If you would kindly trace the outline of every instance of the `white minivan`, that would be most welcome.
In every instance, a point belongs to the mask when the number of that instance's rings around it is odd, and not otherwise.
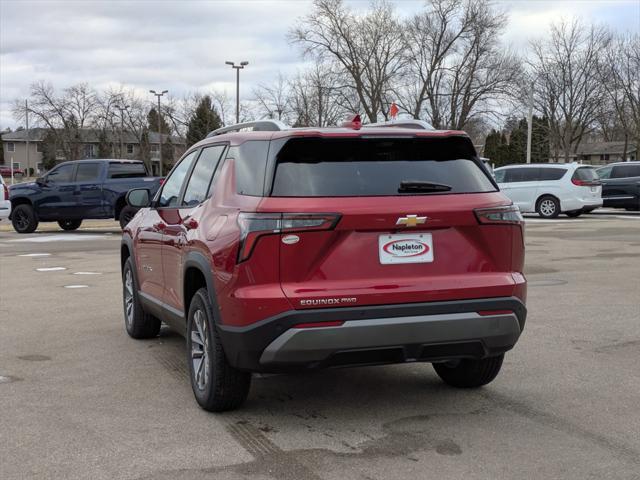
[[[602,186],[594,167],[575,163],[565,164],[539,164],[511,165],[498,168],[494,170],[494,175],[501,191],[511,199],[523,213],[537,213],[544,218],[554,218],[563,213],[570,217],[576,217],[602,206]]]

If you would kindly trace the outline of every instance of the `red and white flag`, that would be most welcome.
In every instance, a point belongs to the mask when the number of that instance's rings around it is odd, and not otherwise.
[[[389,111],[389,115],[392,119],[396,119],[399,112],[399,108],[397,106],[395,102],[393,102],[390,107]]]

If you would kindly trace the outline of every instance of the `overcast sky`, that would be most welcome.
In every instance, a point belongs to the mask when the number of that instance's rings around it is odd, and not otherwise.
[[[231,95],[235,95],[235,76],[224,60],[249,61],[249,65],[241,74],[241,97],[249,98],[255,85],[274,79],[278,72],[291,73],[304,66],[297,47],[288,45],[285,37],[287,30],[302,16],[310,10],[312,2],[304,0],[212,0],[190,1],[164,0],[58,1],[0,0],[0,129],[17,127],[9,109],[14,99],[25,99],[32,81],[45,80],[60,88],[84,81],[99,89],[112,85],[122,85],[138,89],[144,95],[150,89],[168,89],[172,95],[180,96],[189,91],[205,91],[210,88],[227,89]],[[510,20],[505,32],[505,43],[524,53],[529,39],[545,35],[551,21],[575,17],[606,24],[616,31],[640,31],[640,0],[602,0],[562,1],[532,0],[506,1],[495,2],[508,11]],[[400,0],[395,2],[400,15],[409,15],[424,6],[423,0]],[[365,9],[369,2],[350,0],[349,4],[356,9]]]

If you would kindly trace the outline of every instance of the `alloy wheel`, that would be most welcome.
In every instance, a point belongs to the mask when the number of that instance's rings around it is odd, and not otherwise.
[[[133,323],[134,307],[133,284],[132,274],[131,269],[128,269],[125,274],[125,292],[124,290],[125,301],[126,319],[127,325],[130,329]]]
[[[199,309],[194,312],[191,333],[190,331],[191,345],[192,373],[194,381],[200,391],[205,389],[209,380],[209,361],[208,357],[209,337],[207,329],[207,324],[204,312]]]
[[[540,203],[540,210],[544,216],[552,216],[555,212],[556,208],[555,204],[552,200],[546,199]]]

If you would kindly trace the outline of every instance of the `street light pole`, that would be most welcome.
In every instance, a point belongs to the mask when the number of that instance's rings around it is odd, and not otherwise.
[[[534,88],[534,82],[532,82],[531,87],[529,99],[528,124],[527,142],[526,159],[527,164],[531,163],[531,154],[532,132],[532,124],[533,110]]]
[[[236,123],[240,123],[239,120],[239,75],[240,69],[242,69],[250,63],[247,61],[242,61],[239,65],[235,65],[235,63],[230,61],[226,61],[225,64],[230,65],[234,69],[236,69]]]
[[[118,109],[120,112],[121,121],[120,142],[120,158],[123,158],[124,154],[123,142],[124,124],[124,111],[128,110],[129,107],[130,109],[130,105],[120,106],[122,105],[115,105],[114,107]]]
[[[158,93],[154,90],[150,90],[149,92],[156,96],[158,101],[157,120],[158,125],[159,145],[159,176],[162,176],[163,170],[162,145],[162,129],[160,109],[161,109],[161,98],[164,94],[168,93],[168,90],[164,90],[160,93]]]

